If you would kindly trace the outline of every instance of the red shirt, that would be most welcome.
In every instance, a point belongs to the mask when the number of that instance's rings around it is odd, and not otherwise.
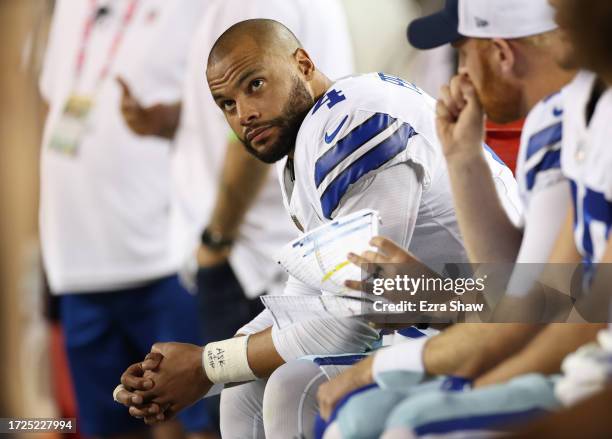
[[[515,172],[516,164],[522,129],[525,119],[502,125],[488,121],[486,125],[486,136],[485,140],[487,144],[512,171]]]

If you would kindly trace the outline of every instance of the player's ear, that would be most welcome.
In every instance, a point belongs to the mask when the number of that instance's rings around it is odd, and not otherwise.
[[[493,58],[501,73],[506,74],[510,74],[514,69],[516,60],[514,52],[511,45],[507,40],[503,39],[496,39],[491,39],[492,49],[492,54]]]
[[[294,52],[293,56],[297,63],[299,69],[304,76],[306,80],[310,80],[313,76],[316,69],[314,64],[307,52],[303,48],[299,48]]]

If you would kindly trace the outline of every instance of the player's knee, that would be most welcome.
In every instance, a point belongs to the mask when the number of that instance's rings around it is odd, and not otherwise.
[[[397,405],[391,410],[386,422],[386,426],[387,430],[404,428],[409,430],[417,426],[425,424],[430,421],[432,413],[438,413],[445,408],[456,405],[456,396],[459,394],[451,394],[442,391],[438,392],[432,392],[421,395],[416,395],[403,401]]]
[[[323,436],[322,439],[343,439],[343,436],[339,426],[338,422],[334,421],[326,428]]]
[[[315,389],[308,389],[314,385],[313,379],[316,381],[325,380],[320,369],[316,364],[306,360],[298,360],[289,362],[280,367],[269,377],[264,394],[264,412],[273,413],[278,413],[277,409],[287,408],[288,406],[297,405],[302,397],[307,393],[312,393],[312,397],[316,398],[317,385]]]
[[[339,411],[337,419],[341,433],[343,438],[359,439],[363,438],[378,437],[384,429],[385,420],[387,415],[406,395],[382,389],[373,389],[363,393],[355,395],[349,399],[346,403]]]
[[[287,435],[301,434],[304,429],[310,431],[317,411],[316,402],[316,393],[319,385],[327,379],[316,364],[306,360],[297,360],[285,364],[276,370],[269,378],[265,390],[263,402],[263,418],[266,434],[271,437],[292,437]]]
[[[230,423],[237,417],[253,418],[261,413],[262,408],[263,390],[265,386],[265,382],[256,381],[251,383],[247,383],[227,388],[222,391],[220,401],[220,406],[221,424]]]
[[[403,427],[399,427],[397,428],[389,429],[383,433],[380,437],[380,439],[416,439],[417,437],[411,430]]]

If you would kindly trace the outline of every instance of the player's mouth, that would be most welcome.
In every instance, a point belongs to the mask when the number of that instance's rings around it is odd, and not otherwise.
[[[246,137],[247,141],[253,145],[258,143],[262,143],[264,141],[269,137],[273,130],[275,126],[270,125],[247,130]]]

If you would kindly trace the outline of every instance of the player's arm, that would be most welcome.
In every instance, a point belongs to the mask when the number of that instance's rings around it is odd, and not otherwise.
[[[163,357],[158,365],[148,365],[145,369],[139,363],[129,367],[122,377],[122,386],[113,395],[117,401],[127,406],[133,416],[144,418],[147,423],[155,423],[172,416],[205,395],[213,385],[244,382],[267,377],[284,362],[310,354],[334,354],[363,351],[378,339],[378,333],[366,325],[353,319],[341,319],[329,318],[299,322],[281,329],[272,325],[271,315],[266,311],[240,330],[235,338],[207,344],[203,347],[179,343],[159,343],[152,348],[153,354],[159,354]],[[321,293],[290,277],[284,295],[308,295]],[[265,326],[267,328],[252,333]]]
[[[214,208],[207,230],[221,237],[223,241],[230,242],[237,237],[241,225],[248,211],[255,201],[264,186],[269,174],[270,165],[264,163],[258,160],[246,151],[238,139],[232,136],[227,145],[225,158]],[[202,245],[198,251],[198,261],[201,266],[210,266],[222,262],[228,255],[228,249],[218,250],[213,250]]]
[[[156,423],[172,417],[181,410],[194,403],[205,395],[214,384],[225,384],[249,381],[268,376],[278,367],[284,363],[274,346],[271,335],[271,327],[258,333],[247,336],[240,335],[228,340],[210,343],[203,347],[180,343],[157,343],[152,348],[152,353],[161,354],[157,362],[147,361],[130,366],[121,377],[122,388],[118,390],[114,396],[117,401],[128,407],[132,416],[144,418],[147,423]]]
[[[497,366],[479,378],[476,385],[485,385],[505,381],[513,377],[529,372],[551,373],[559,370],[560,364],[563,358],[585,343],[594,339],[596,332],[601,328],[596,325],[566,324],[549,324],[526,346],[515,355]],[[573,225],[573,209],[570,207],[550,257],[549,266],[554,268],[556,264],[563,264],[562,267],[570,267],[580,263],[581,258],[574,244]],[[540,280],[530,294],[539,294],[539,284],[547,285],[559,291],[567,291],[574,270],[553,268],[552,270],[545,270]]]
[[[328,418],[338,401],[350,391],[374,383],[376,376],[384,372],[397,371],[419,372],[431,375],[454,375],[469,378],[475,378],[482,372],[518,350],[534,334],[534,328],[519,324],[497,324],[465,323],[453,325],[432,338],[422,337],[384,348],[353,366],[320,387],[317,394],[322,416]]]
[[[525,347],[519,352],[476,380],[474,385],[478,387],[505,382],[517,376],[528,373],[554,374],[560,371],[561,363],[566,356],[585,344],[595,340],[599,330],[605,328],[606,324],[553,323],[548,325]]]
[[[472,262],[514,262],[518,253],[522,237],[520,229],[513,225],[503,207],[496,191],[495,184],[482,147],[484,140],[484,112],[471,83],[464,76],[455,76],[449,86],[443,87],[436,109],[437,115],[437,131],[445,155],[455,203],[456,214],[469,257]]]

